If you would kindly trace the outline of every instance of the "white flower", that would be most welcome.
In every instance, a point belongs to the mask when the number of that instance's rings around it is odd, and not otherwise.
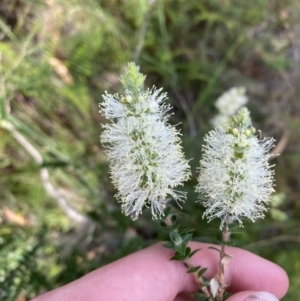
[[[190,170],[188,163],[183,154],[179,134],[173,126],[167,124],[169,116],[164,114],[170,109],[164,102],[167,95],[154,88],[144,92],[138,89],[136,96],[127,90],[124,96],[103,94],[104,103],[100,104],[101,112],[112,123],[104,125],[104,130],[101,136],[102,143],[107,147],[106,153],[110,162],[110,171],[113,182],[118,191],[117,197],[122,203],[122,209],[124,213],[136,219],[141,212],[144,206],[151,206],[151,211],[154,219],[161,216],[165,207],[167,195],[171,195],[176,201],[183,201],[186,197],[186,193],[175,190],[176,186],[181,185],[189,178]]]
[[[220,114],[230,116],[234,114],[249,101],[245,94],[247,90],[243,87],[234,87],[222,94],[216,101],[215,105],[218,109],[220,113]]]
[[[254,134],[256,130],[250,126],[251,122],[249,117],[249,113],[247,109],[241,109],[239,113],[232,118],[232,126],[227,128],[223,127],[219,127],[214,130],[209,132],[204,139],[206,143],[203,147],[203,156],[200,162],[198,184],[195,190],[200,193],[200,202],[207,208],[203,216],[207,216],[209,221],[215,218],[221,218],[221,229],[225,221],[232,220],[238,220],[241,226],[242,224],[241,217],[245,217],[254,222],[257,218],[263,217],[266,210],[265,206],[269,201],[270,196],[273,191],[273,174],[274,172],[268,162],[270,156],[269,151],[273,146],[274,140],[271,138],[258,139]]]
[[[226,115],[218,114],[210,120],[211,124],[215,127],[222,126],[228,124],[229,120],[230,122],[230,117]]]

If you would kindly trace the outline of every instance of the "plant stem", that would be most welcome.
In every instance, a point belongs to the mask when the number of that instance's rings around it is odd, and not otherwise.
[[[227,285],[225,282],[225,268],[228,263],[229,263],[231,256],[229,256],[226,252],[226,244],[223,244],[229,241],[230,233],[227,222],[226,225],[222,230],[222,241],[221,248],[220,255],[219,268],[218,273],[216,278],[218,279],[219,285],[216,297],[218,298],[216,299],[222,301]]]
[[[208,300],[212,300],[211,297],[210,291],[209,291],[207,286],[205,285],[203,280],[202,277],[198,277],[198,276],[197,272],[192,273],[194,279],[198,286],[204,294],[205,296]],[[190,269],[194,267],[194,266],[189,258],[185,260],[184,261],[184,262],[189,270]]]

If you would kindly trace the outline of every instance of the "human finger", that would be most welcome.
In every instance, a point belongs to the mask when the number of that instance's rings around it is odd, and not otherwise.
[[[173,251],[165,248],[161,244],[157,244],[143,250],[130,255],[94,271],[79,279],[63,287],[48,293],[33,300],[36,301],[58,301],[62,300],[83,301],[109,300],[120,301],[134,300],[145,301],[173,301],[179,293],[192,293],[196,291],[197,287],[191,275],[186,273],[186,268],[182,262],[172,261],[168,260],[173,256]],[[234,257],[227,268],[225,274],[225,281],[229,286],[230,291],[235,292],[247,290],[264,291],[268,291],[280,298],[285,294],[288,284],[288,280],[286,274],[282,268],[268,261],[242,249],[234,248],[227,248],[227,252]],[[218,266],[219,254],[217,251],[209,249],[209,244],[190,242],[191,249],[201,248],[201,250],[192,257],[195,266],[200,265],[208,268],[205,276],[210,279],[216,274]]]
[[[279,266],[248,251],[239,248],[231,247],[226,247],[226,252],[233,257],[231,261],[225,270],[225,283],[228,285],[227,290],[232,293],[249,290],[258,291],[266,291],[272,293],[278,298],[282,298],[285,294],[288,288],[289,281],[286,272]],[[219,252],[209,249],[210,244],[202,244],[202,249],[193,256],[194,265],[200,265],[203,267],[209,267],[205,275],[209,280],[216,275],[218,268],[219,256]],[[190,243],[192,249],[197,248],[198,244],[193,242]],[[216,244],[214,248],[219,248]]]
[[[244,291],[235,294],[226,300],[227,301],[279,301],[277,297],[272,294],[265,292],[259,291],[261,292],[249,291]]]

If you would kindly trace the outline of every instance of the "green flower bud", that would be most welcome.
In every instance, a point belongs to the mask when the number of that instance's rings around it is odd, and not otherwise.
[[[120,80],[124,88],[125,89],[131,92],[133,96],[137,96],[141,94],[144,90],[144,83],[146,76],[145,76],[139,72],[139,67],[134,64],[136,63],[130,62],[125,69],[124,74],[120,76]]]

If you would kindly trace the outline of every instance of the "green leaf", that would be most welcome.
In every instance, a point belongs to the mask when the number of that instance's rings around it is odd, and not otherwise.
[[[170,219],[173,225],[176,221],[177,219],[177,216],[174,214],[172,214],[171,216],[170,214]]]
[[[207,248],[212,249],[216,251],[221,252],[220,250],[214,247],[211,246]]]
[[[198,271],[201,267],[202,266],[195,266],[197,267],[193,267],[188,270],[187,273],[194,273]]]
[[[184,260],[181,258],[176,257],[178,256],[174,256],[170,258],[170,260],[179,261]]]
[[[179,235],[177,231],[174,230],[170,232],[170,240],[176,245],[177,245],[181,244],[182,240],[181,236]]]
[[[167,227],[167,225],[165,221],[161,221],[160,224],[162,227]]]
[[[232,240],[225,242],[223,240],[222,244],[226,246],[231,247],[235,245],[235,242]]]
[[[188,243],[192,238],[193,234],[187,234],[183,236],[182,235],[182,240],[186,243]]]
[[[188,214],[181,212],[177,212],[176,215],[178,216],[182,215],[180,216],[187,216],[188,218]]]
[[[198,249],[196,249],[189,254],[189,258],[190,258],[196,253],[202,249],[200,248]]]
[[[183,255],[177,252],[175,254],[170,260],[177,260],[182,261],[186,259],[187,258]]]
[[[185,255],[186,247],[186,244],[183,242],[179,245],[174,244],[174,249],[179,253],[183,255]],[[186,258],[185,256],[183,257]]]
[[[202,277],[202,276],[206,271],[208,268],[203,268],[199,270],[198,274],[197,274],[199,278]]]
[[[189,257],[189,256],[191,252],[191,248],[189,247],[187,247],[185,251],[185,256],[188,257]]]
[[[187,228],[180,231],[181,236],[182,235],[183,235],[192,233],[196,230],[192,228]]]
[[[174,250],[181,254],[185,254],[186,246],[186,241],[184,239],[186,238],[181,237],[179,233],[175,230],[174,230],[170,232],[170,240],[173,242],[174,246]]]
[[[163,234],[158,237],[158,241],[169,241],[169,233],[164,233],[166,234]]]
[[[170,205],[169,207],[166,208],[164,214],[167,218],[168,217],[172,209]]]
[[[215,239],[215,240],[217,244],[222,245],[229,246],[230,247],[234,245],[234,242],[232,240],[228,241],[226,241],[226,242],[221,240]]]
[[[168,242],[163,245],[165,248],[171,249],[174,249],[174,244],[172,242]]]

